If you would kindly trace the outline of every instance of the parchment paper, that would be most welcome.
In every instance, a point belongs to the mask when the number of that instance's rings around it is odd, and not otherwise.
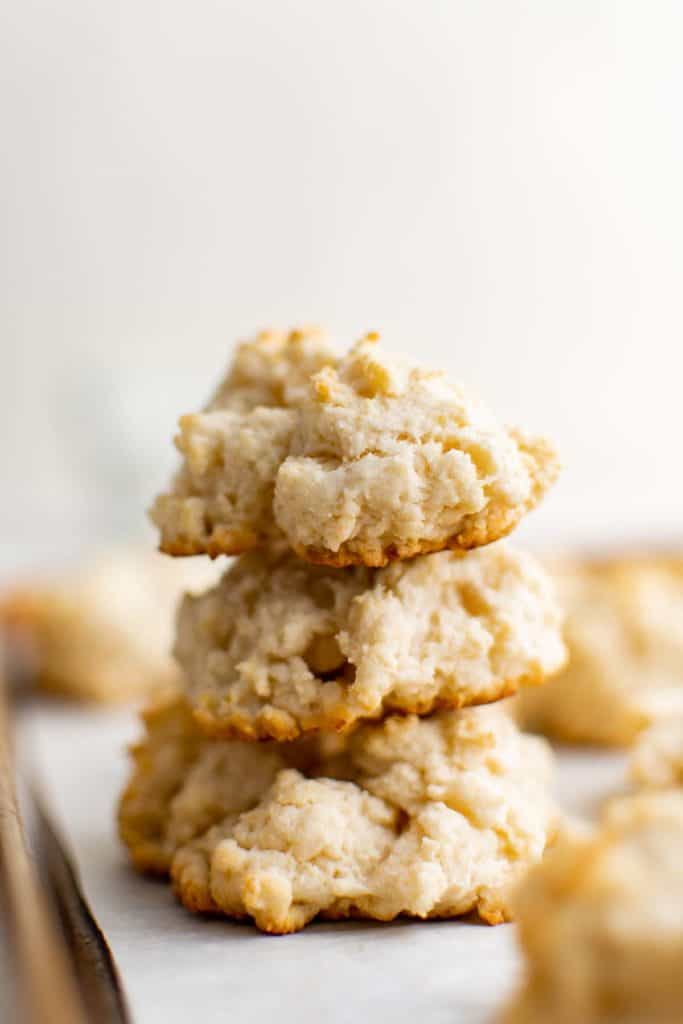
[[[124,748],[139,732],[134,713],[89,711],[50,706],[31,710],[23,721],[23,741],[46,795],[50,809],[79,867],[83,888],[118,963],[136,1024],[214,1024],[225,1021],[267,1024],[359,1024],[371,1018],[396,1024],[431,1024],[492,1021],[499,1006],[519,980],[520,966],[513,925],[494,927],[458,922],[373,924],[355,923],[314,924],[295,936],[266,937],[247,925],[195,918],[176,904],[167,885],[137,877],[129,868],[114,830],[114,805],[128,768]],[[576,813],[592,813],[601,799],[624,786],[624,759],[621,755],[560,751],[557,791],[565,806]]]

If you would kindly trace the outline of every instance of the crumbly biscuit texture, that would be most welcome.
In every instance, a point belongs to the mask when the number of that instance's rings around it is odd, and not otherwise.
[[[441,713],[426,721],[413,716],[390,718],[380,724],[363,725],[333,751],[326,751],[327,738],[321,737],[319,756],[305,770],[283,769],[252,810],[231,815],[177,851],[171,869],[177,894],[189,909],[221,912],[229,916],[252,918],[258,927],[273,934],[295,931],[317,916],[333,918],[357,916],[389,921],[401,914],[419,917],[452,917],[476,910],[483,919],[494,924],[509,918],[509,893],[529,866],[541,857],[555,817],[546,794],[551,755],[543,740],[522,736],[504,712],[494,707]]]
[[[235,741],[227,743],[212,742],[200,732],[184,698],[159,700],[142,715],[146,735],[130,749],[135,768],[119,802],[118,819],[120,835],[137,869],[154,873],[167,873],[175,850],[201,835],[216,822],[254,806],[281,770],[289,765],[308,766],[319,752],[303,744],[254,744]]]
[[[264,544],[279,533],[271,512],[275,474],[288,453],[296,421],[296,411],[308,389],[310,376],[335,358],[322,333],[313,327],[289,332],[265,331],[252,340],[238,346],[232,365],[203,412],[181,416],[176,445],[183,459],[170,491],[158,496],[150,513],[161,534],[160,549],[172,555],[210,554],[236,554]]]
[[[537,683],[561,666],[564,658],[560,616],[549,577],[533,558],[499,543],[472,553],[442,552],[426,558],[397,563],[379,570],[357,567],[340,570],[308,565],[285,551],[253,552],[239,560],[213,590],[184,602],[179,615],[176,654],[186,676],[187,691],[200,726],[210,735],[286,740],[317,730],[342,730],[358,720],[396,711],[424,714],[440,707],[458,707],[492,701],[514,691],[521,682]]]
[[[163,691],[179,682],[179,671],[170,654],[176,606],[184,592],[197,590],[216,582],[216,567],[197,561],[180,563],[154,553],[132,547],[103,552],[81,567],[60,577],[34,582],[0,597],[0,628],[8,633],[11,649],[25,661],[32,677],[41,688],[77,699],[112,702],[144,697],[155,691]]]
[[[570,656],[566,669],[541,690],[522,691],[518,699],[518,711],[522,725],[568,741],[628,746],[648,724],[683,713],[683,559],[655,556],[548,566],[555,576],[560,600],[566,612],[565,638]]]
[[[527,958],[527,981],[504,1017],[505,1024],[634,1024],[677,1024],[683,1003],[683,873],[683,793],[677,790],[625,798],[609,806],[602,826],[594,837],[558,845],[530,874],[514,901],[522,945]]]
[[[161,548],[172,554],[236,554],[265,544],[283,534],[302,558],[339,567],[351,564],[381,566],[390,561],[450,547],[464,549],[484,545],[510,532],[525,513],[537,504],[558,473],[557,458],[547,442],[500,426],[483,405],[438,373],[411,367],[381,352],[373,335],[362,340],[339,362],[317,332],[305,331],[282,335],[270,331],[240,348],[232,368],[204,413],[182,416],[177,444],[184,461],[170,491],[157,499],[151,514],[161,533]]]
[[[669,718],[664,718],[652,725],[639,736],[631,756],[630,769],[631,779],[638,787],[665,787],[683,786],[683,714]]]
[[[501,427],[483,405],[440,373],[417,368],[385,354],[377,345],[377,336],[372,334],[357,344],[337,366],[326,367],[313,377],[310,401],[302,405],[289,456],[278,472],[275,491],[275,518],[296,551],[304,558],[337,566],[353,563],[381,566],[390,560],[451,547],[464,549],[484,545],[509,533],[523,515],[538,502],[557,474],[557,458],[547,443]]]
[[[336,360],[324,331],[312,325],[288,331],[270,330],[261,331],[254,339],[239,344],[226,376],[218,387],[207,406],[208,411],[229,410],[235,412],[247,413],[258,407],[284,408],[297,406],[307,397],[310,376]]]
[[[307,779],[292,769],[280,774],[271,790],[254,810],[229,823],[216,837],[211,855],[210,890],[214,905],[232,917],[251,916],[261,929],[283,933],[298,930],[324,908],[345,917],[345,910],[368,893],[368,873],[389,854],[397,826],[398,812],[353,784],[327,779]],[[183,899],[183,886],[177,882],[179,894]],[[182,863],[182,852],[176,860]]]

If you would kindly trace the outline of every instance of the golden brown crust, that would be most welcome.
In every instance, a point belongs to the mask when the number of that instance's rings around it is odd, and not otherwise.
[[[528,509],[495,511],[473,517],[471,522],[466,522],[458,533],[439,540],[394,544],[380,550],[373,548],[361,549],[345,544],[336,552],[314,547],[294,546],[295,553],[301,558],[313,564],[327,566],[331,568],[343,568],[355,565],[364,565],[375,568],[384,567],[392,562],[405,560],[445,550],[467,551],[490,544],[510,534]]]
[[[456,534],[438,540],[393,544],[379,551],[375,548],[361,549],[345,544],[337,551],[310,546],[294,545],[293,549],[299,557],[312,564],[338,568],[360,565],[376,568],[383,567],[395,561],[405,560],[445,550],[469,550],[490,544],[510,534],[528,509],[518,510],[492,511],[486,517],[475,516]],[[266,545],[268,539],[250,531],[230,531],[217,527],[205,541],[178,536],[160,541],[159,551],[174,557],[206,555],[214,559],[221,556],[236,556]]]
[[[495,926],[512,921],[513,918],[507,907],[503,907],[497,908],[490,904],[483,906],[478,906],[476,913],[483,923],[491,926]]]
[[[289,714],[270,708],[253,718],[238,714],[218,718],[207,708],[200,706],[193,709],[194,718],[202,733],[211,739],[239,740],[262,742],[273,740],[280,742],[292,741],[303,736],[321,733],[344,733],[357,725],[358,717],[352,709],[339,708],[304,722],[298,721]],[[417,701],[409,705],[404,704],[400,707],[393,707],[388,700],[375,714],[365,717],[363,721],[374,721],[391,716],[406,716],[414,714],[424,718],[438,712],[491,704],[516,694],[520,686],[534,686],[542,684],[547,677],[541,672],[503,681],[488,691],[480,693],[475,700],[437,698],[427,701]]]
[[[338,568],[360,565],[376,568],[383,567],[395,561],[405,560],[445,550],[470,550],[490,544],[509,535],[524,515],[525,510],[506,510],[502,513],[489,515],[486,521],[473,521],[480,518],[476,516],[456,534],[439,540],[394,544],[380,550],[375,548],[361,549],[345,544],[337,551],[311,546],[293,545],[293,549],[300,558],[312,564]],[[216,528],[209,538],[204,541],[197,539],[175,537],[171,539],[162,539],[158,550],[173,557],[205,555],[213,559],[223,556],[236,556],[266,545],[267,539],[249,531],[236,532]]]
[[[206,915],[220,913],[221,917],[230,921],[241,922],[250,920],[250,915],[242,913],[218,911],[215,904],[201,887],[185,881],[181,872],[177,872],[177,878],[174,868],[173,883],[173,890],[176,897],[185,909],[193,913]],[[391,917],[382,917],[365,913],[352,903],[343,909],[323,910],[312,920],[336,922],[352,920],[360,921],[371,920],[387,923],[397,920],[416,921],[445,921],[454,919],[452,914],[432,912],[422,916],[408,914],[404,912]],[[513,920],[508,908],[503,906],[497,907],[491,904],[479,905],[468,912],[485,925],[495,927]],[[294,934],[302,929],[302,924],[295,918],[288,922],[260,921],[258,927],[261,933],[275,937]],[[469,914],[462,914],[459,918],[467,920]]]
[[[190,557],[204,555],[214,559],[223,556],[234,556],[242,554],[262,545],[254,536],[246,533],[237,534],[233,531],[216,531],[217,535],[211,537],[205,542],[184,538],[162,539],[157,549],[162,553],[173,557]]]
[[[218,909],[211,896],[209,879],[210,865],[208,853],[205,847],[206,837],[200,837],[184,847],[184,858],[176,864],[169,865],[173,890],[176,896],[190,912],[201,914],[219,913]]]

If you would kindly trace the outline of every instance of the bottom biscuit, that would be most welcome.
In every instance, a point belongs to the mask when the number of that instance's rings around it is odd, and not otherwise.
[[[542,856],[555,816],[546,794],[551,753],[542,739],[524,736],[499,707],[482,707],[423,718],[393,716],[378,724],[363,725],[346,738],[321,738],[288,744],[254,744],[198,738],[194,758],[155,808],[154,825],[158,846],[171,870],[175,891],[188,909],[251,918],[264,932],[283,933],[298,930],[315,917],[390,920],[398,916],[453,917],[473,911],[493,925],[509,918],[508,894],[525,871]],[[137,748],[138,768],[121,801],[120,828],[135,863],[142,866],[131,825],[132,793],[139,809],[141,790],[152,791],[152,774],[139,772],[141,747],[147,749],[146,767],[156,760],[159,774],[167,771],[169,746],[148,716],[149,738]],[[186,730],[196,730],[181,701],[174,711]],[[245,774],[244,757],[254,759]]]

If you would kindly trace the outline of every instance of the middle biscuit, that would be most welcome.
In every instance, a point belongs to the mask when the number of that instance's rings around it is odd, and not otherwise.
[[[202,731],[212,736],[288,740],[316,730],[343,730],[356,721],[398,711],[426,714],[438,708],[457,708],[497,700],[516,691],[521,683],[538,683],[562,666],[565,656],[561,633],[561,616],[549,577],[534,558],[500,543],[466,553],[448,551],[374,570],[364,567],[336,570],[308,565],[286,552],[273,550],[248,553],[233,564],[218,585],[200,597],[186,597],[180,607],[175,653],[185,673],[188,697]]]

